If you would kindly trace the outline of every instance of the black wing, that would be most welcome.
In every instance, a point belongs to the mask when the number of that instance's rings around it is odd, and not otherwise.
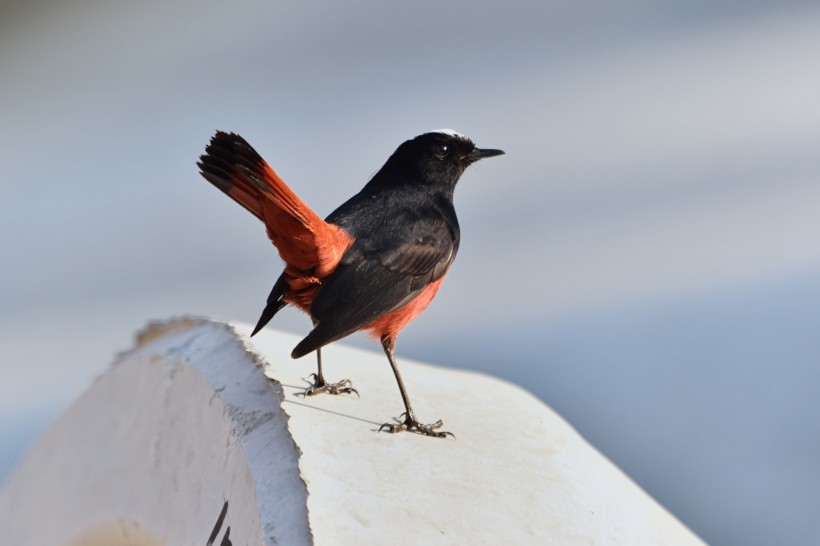
[[[417,296],[426,286],[444,276],[454,259],[458,244],[457,235],[446,220],[436,212],[424,217],[414,214],[410,217],[395,218],[372,238],[358,237],[342,259],[338,267],[317,292],[310,309],[311,315],[318,325],[294,350],[293,356],[297,358],[360,329],[380,317],[403,306]]]

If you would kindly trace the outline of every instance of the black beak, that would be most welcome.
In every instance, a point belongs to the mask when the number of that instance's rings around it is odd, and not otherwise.
[[[502,155],[506,152],[496,149],[483,149],[475,148],[469,155],[468,157],[471,162],[477,161],[484,158],[492,157]]]

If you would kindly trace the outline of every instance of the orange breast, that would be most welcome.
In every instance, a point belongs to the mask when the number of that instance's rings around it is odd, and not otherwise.
[[[429,285],[414,299],[402,307],[392,312],[377,319],[363,329],[369,330],[372,337],[382,339],[387,338],[394,341],[399,331],[402,329],[424,311],[437,293],[444,278],[444,276]]]

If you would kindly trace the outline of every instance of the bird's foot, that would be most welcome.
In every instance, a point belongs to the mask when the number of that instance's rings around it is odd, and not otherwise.
[[[455,438],[454,434],[450,432],[436,430],[443,426],[443,422],[440,420],[432,424],[423,424],[418,421],[412,413],[405,412],[400,417],[404,417],[404,421],[399,424],[386,423],[380,426],[379,431],[385,430],[391,433],[396,433],[404,431],[414,432],[429,436],[443,438],[449,436]]]
[[[349,379],[345,379],[336,383],[327,383],[324,378],[320,378],[317,374],[313,373],[308,377],[313,377],[314,381],[313,384],[305,389],[302,396],[312,396],[325,393],[333,395],[350,394],[354,394],[359,397],[358,391],[352,387],[352,383]]]

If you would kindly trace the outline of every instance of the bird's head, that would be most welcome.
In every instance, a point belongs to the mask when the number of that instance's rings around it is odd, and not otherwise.
[[[405,142],[397,149],[385,165],[385,169],[391,171],[394,176],[398,171],[405,180],[410,179],[415,183],[419,183],[448,188],[452,190],[467,166],[483,158],[505,154],[502,150],[477,148],[473,142],[464,135],[448,129],[443,129],[426,133]]]

